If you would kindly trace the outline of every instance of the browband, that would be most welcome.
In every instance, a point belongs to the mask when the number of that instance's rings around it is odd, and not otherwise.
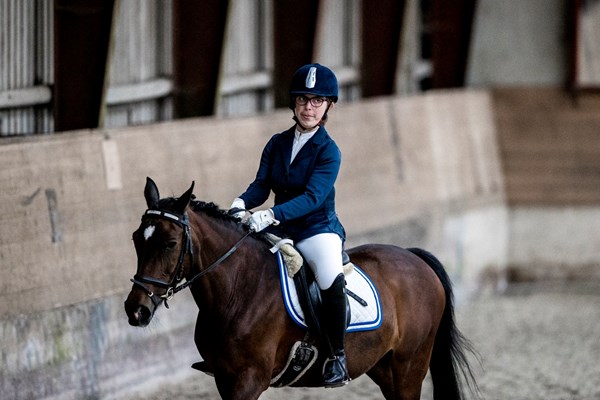
[[[163,210],[148,209],[141,218],[143,219],[147,216],[154,216],[172,221],[180,225],[184,226],[188,226],[189,222],[186,214],[182,216],[177,215]]]

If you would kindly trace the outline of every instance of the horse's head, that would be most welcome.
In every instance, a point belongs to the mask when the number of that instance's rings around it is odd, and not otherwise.
[[[148,208],[143,216],[139,228],[133,233],[132,237],[137,257],[137,272],[132,280],[133,286],[125,302],[125,310],[128,316],[130,324],[134,326],[145,326],[149,324],[157,307],[164,301],[168,308],[166,301],[175,293],[178,284],[186,275],[193,262],[192,241],[187,212],[186,210],[191,200],[194,184],[180,197],[160,200],[158,188],[152,179],[147,178],[144,193]]]

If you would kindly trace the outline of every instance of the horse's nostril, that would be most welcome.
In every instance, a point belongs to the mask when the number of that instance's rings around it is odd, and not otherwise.
[[[149,309],[148,308],[144,306],[140,306],[137,313],[139,317],[139,320],[143,326],[150,322],[151,317],[151,313]]]
[[[152,317],[151,311],[145,305],[132,304],[125,302],[125,310],[127,315],[129,319],[129,324],[133,326],[146,326],[150,321]]]

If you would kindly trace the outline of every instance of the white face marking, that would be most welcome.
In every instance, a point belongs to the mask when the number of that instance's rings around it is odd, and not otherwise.
[[[151,225],[144,230],[144,237],[146,241],[151,237],[155,230],[155,226]]]

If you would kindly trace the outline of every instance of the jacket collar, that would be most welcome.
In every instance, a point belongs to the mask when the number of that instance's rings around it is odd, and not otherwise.
[[[310,140],[303,147],[296,156],[293,163],[305,158],[313,152],[307,150],[308,146],[313,149],[320,146],[325,140],[327,136],[327,130],[321,125]],[[295,125],[283,133],[285,139],[282,150],[284,151],[284,167],[286,171],[289,171],[291,154],[291,150],[293,143],[295,132]]]

